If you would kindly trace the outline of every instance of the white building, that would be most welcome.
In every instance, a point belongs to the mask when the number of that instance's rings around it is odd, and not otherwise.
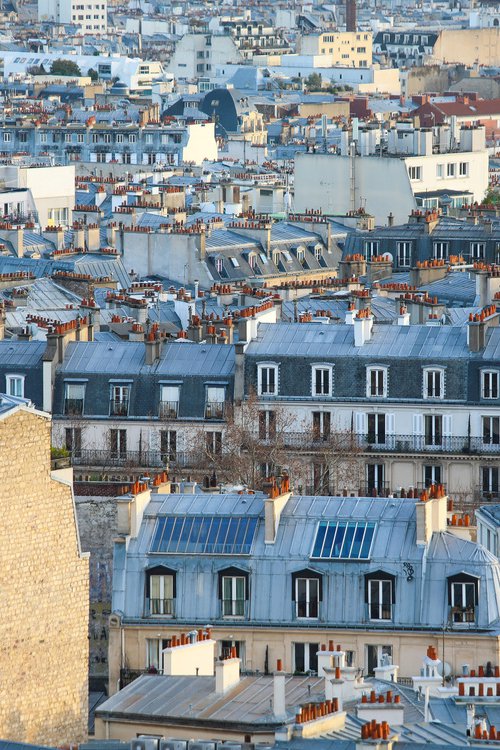
[[[210,33],[205,34],[201,33],[195,34],[190,33],[183,36],[178,43],[169,65],[169,71],[174,74],[175,78],[192,79],[204,76],[211,76],[216,69],[226,63],[242,63],[243,57],[230,34],[218,35]]]
[[[107,30],[107,0],[72,0],[38,0],[38,21],[53,21],[57,23],[66,24],[79,25],[82,34],[106,34]]]
[[[28,189],[37,212],[39,224],[43,229],[47,226],[69,226],[72,221],[72,213],[75,202],[75,166],[34,166],[30,167],[10,165],[0,167],[0,183],[11,188]]]
[[[383,140],[382,157],[377,142],[381,133],[375,129],[358,129],[353,135],[352,131],[342,131],[340,155],[297,153],[295,161],[295,209],[300,212],[313,207],[329,214],[343,214],[362,207],[375,218],[376,224],[385,224],[389,211],[393,214],[395,223],[404,223],[412,210],[425,205],[426,198],[431,194],[451,195],[465,203],[482,202],[488,186],[488,153],[485,147],[485,127],[461,128],[455,139],[452,127],[444,126],[439,128],[418,130],[410,127],[391,129]]]

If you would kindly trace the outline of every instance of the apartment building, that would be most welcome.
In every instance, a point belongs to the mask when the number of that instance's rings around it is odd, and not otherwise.
[[[372,61],[372,32],[360,32],[348,31],[344,32],[328,30],[320,33],[301,34],[297,40],[297,53],[301,55],[325,56],[330,59],[330,65],[335,66],[365,68],[371,67]]]
[[[470,539],[470,529],[453,526],[448,518],[446,496],[426,500],[291,496],[284,483],[275,487],[270,497],[260,494],[168,494],[168,486],[136,487],[118,499],[122,520],[115,546],[113,578],[115,582],[110,623],[110,687],[113,692],[121,681],[149,669],[163,670],[163,656],[181,635],[195,628],[208,629],[220,657],[234,649],[245,670],[264,672],[279,659],[285,673],[319,673],[320,643],[335,642],[344,653],[346,667],[372,674],[382,663],[398,665],[402,678],[420,673],[421,655],[429,642],[442,649],[443,626],[446,630],[446,658],[453,674],[461,674],[462,665],[497,659],[499,611],[494,589],[500,584],[499,560]]]
[[[328,214],[343,213],[362,207],[375,218],[376,224],[386,224],[389,209],[396,223],[402,224],[415,208],[428,206],[429,199],[439,201],[440,196],[450,195],[455,206],[483,201],[488,185],[488,153],[485,147],[485,131],[483,126],[457,129],[447,125],[430,129],[418,129],[401,122],[384,137],[376,126],[342,131],[339,154],[320,154],[298,153],[295,160],[295,207],[299,212],[313,206]]]
[[[79,26],[80,33],[94,35],[107,33],[107,0],[86,0],[82,4],[81,0],[63,0],[61,3],[56,0],[38,0],[38,20],[42,22],[47,21],[53,21],[60,24],[67,24]]]
[[[67,165],[72,162],[109,163],[143,165],[166,165],[175,166],[184,162],[202,163],[204,159],[217,160],[217,144],[215,139],[214,122],[192,122],[168,124],[96,122],[91,115],[86,122],[70,122],[63,124],[46,124],[25,120],[22,125],[6,120],[0,128],[0,153],[4,159],[21,154],[29,155],[36,158],[50,155],[59,163]]]

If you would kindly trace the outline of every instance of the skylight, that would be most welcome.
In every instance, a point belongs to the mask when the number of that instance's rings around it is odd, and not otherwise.
[[[321,559],[365,559],[369,558],[375,527],[375,523],[365,522],[330,522],[324,521],[319,524],[311,557]]]
[[[222,516],[193,516],[189,517],[181,516],[163,516],[158,518],[150,549],[151,553],[180,554],[210,554],[233,555],[246,555],[250,554],[258,519],[254,517]]]

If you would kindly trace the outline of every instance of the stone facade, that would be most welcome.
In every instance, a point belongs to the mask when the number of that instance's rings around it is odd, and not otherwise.
[[[51,745],[81,741],[86,737],[88,700],[88,631],[89,563],[87,556],[81,554],[70,481],[72,476],[57,478],[50,470],[50,419],[26,407],[16,407],[0,416],[0,494],[1,512],[0,535],[0,590],[2,594],[2,615],[0,619],[0,736],[4,739]]]

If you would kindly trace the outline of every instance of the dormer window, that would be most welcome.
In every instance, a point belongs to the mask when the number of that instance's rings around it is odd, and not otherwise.
[[[478,604],[479,584],[479,579],[464,572],[448,578],[448,603],[450,607],[451,622],[456,625],[461,625],[474,624],[476,621],[476,608]]]
[[[481,372],[481,397],[484,399],[498,399],[499,395],[499,371],[495,370],[486,370]]]
[[[127,416],[129,408],[130,388],[129,384],[125,385],[111,384],[110,411],[110,416]]]
[[[257,381],[258,395],[265,396],[274,396],[278,395],[278,377],[279,369],[277,364],[269,363],[263,363],[258,365],[257,372]]]
[[[24,386],[25,376],[12,374],[13,375],[6,375],[6,391],[7,395],[19,398],[24,398]]]
[[[368,397],[387,397],[387,379],[388,372],[386,367],[367,367],[367,382],[366,384]]]
[[[84,410],[85,387],[85,383],[73,383],[65,382],[64,414],[70,416],[76,415],[74,416],[82,415]]]
[[[164,419],[175,419],[178,415],[180,392],[180,386],[176,385],[160,385],[160,417]]]
[[[146,616],[153,616],[158,615],[162,616],[173,617],[175,613],[174,605],[176,596],[176,572],[163,566],[157,566],[146,571]]]
[[[314,365],[312,368],[312,396],[332,396],[332,366],[328,365]]]
[[[423,398],[428,399],[443,399],[445,391],[445,372],[443,368],[436,368],[431,367],[427,368],[424,368],[423,375]]]
[[[205,419],[219,420],[223,419],[224,415],[225,399],[225,388],[222,386],[208,386],[206,389]]]

